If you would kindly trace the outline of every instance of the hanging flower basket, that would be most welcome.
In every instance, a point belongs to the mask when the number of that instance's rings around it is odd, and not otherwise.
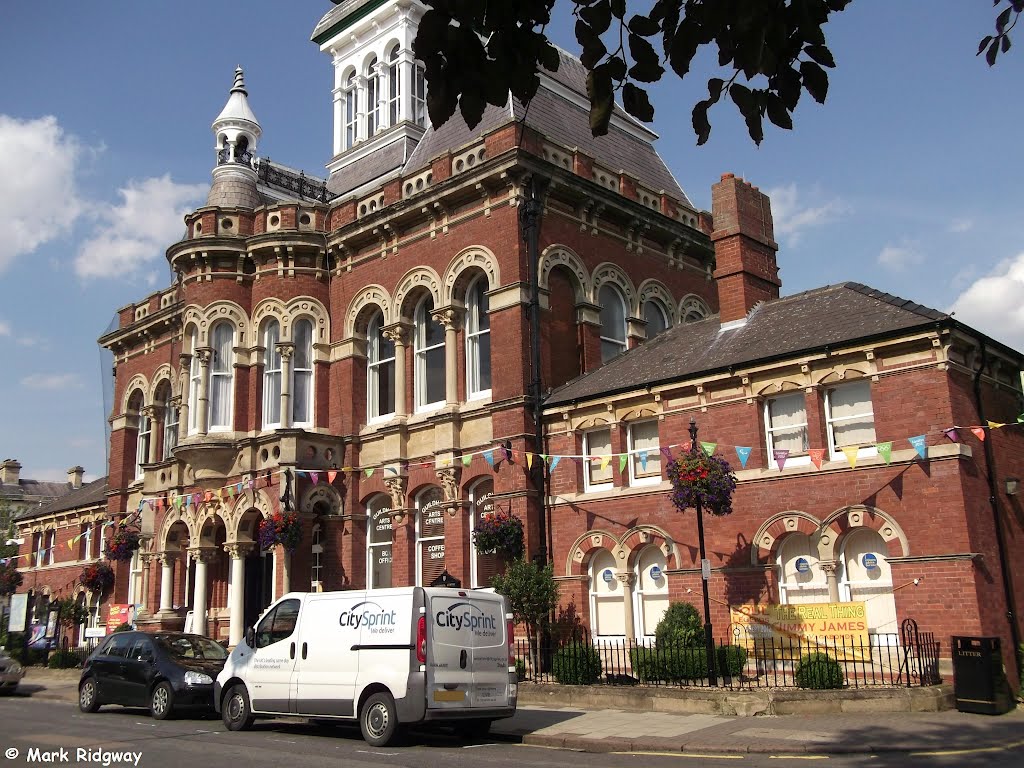
[[[11,562],[0,563],[0,595],[9,595],[14,593],[23,584],[23,576]]]
[[[114,585],[115,575],[113,570],[107,563],[97,562],[89,565],[84,568],[78,580],[81,585],[93,593],[102,594],[108,591]]]
[[[681,511],[700,505],[702,510],[717,516],[726,515],[732,513],[732,496],[736,486],[736,478],[728,462],[723,458],[716,455],[709,456],[701,449],[682,453],[668,464],[668,475],[673,487],[670,497],[675,507]]]
[[[482,554],[498,553],[512,560],[518,559],[522,555],[524,547],[524,532],[522,520],[508,512],[487,513],[478,520],[473,535],[473,542],[478,552]]]
[[[108,560],[126,562],[131,560],[140,545],[140,538],[138,533],[119,526],[104,547],[104,555]]]
[[[289,551],[294,551],[298,546],[302,537],[301,525],[297,512],[275,512],[271,517],[260,522],[258,530],[258,539],[261,550],[267,550],[279,544]]]

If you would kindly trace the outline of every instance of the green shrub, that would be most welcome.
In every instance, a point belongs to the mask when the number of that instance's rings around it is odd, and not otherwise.
[[[657,656],[663,671],[664,678],[674,682],[699,680],[708,678],[707,652],[703,646],[666,645],[657,649]]]
[[[838,661],[825,653],[815,652],[803,656],[794,671],[795,681],[798,687],[813,689],[838,689],[843,687],[844,677],[842,669]]]
[[[515,670],[518,681],[522,681],[526,679],[526,669],[525,660],[517,658],[515,661]]]
[[[632,675],[642,682],[655,682],[666,678],[664,667],[655,649],[639,646],[630,649],[630,658]]]
[[[552,657],[552,671],[558,683],[574,685],[590,685],[599,679],[602,669],[600,657],[596,649],[587,644],[569,644],[557,650]]]
[[[73,651],[61,649],[52,653],[46,665],[51,669],[60,669],[75,668],[79,666],[80,662],[80,656]]]
[[[697,610],[692,604],[684,602],[675,602],[670,604],[655,630],[655,639],[657,647],[704,646],[704,626],[700,615]]]
[[[9,655],[24,666],[41,665],[46,663],[46,651],[38,649],[28,649],[26,654],[25,649],[20,645],[8,650]]]
[[[720,676],[739,677],[744,670],[748,655],[744,647],[736,645],[726,645],[718,648],[717,653],[717,671]]]

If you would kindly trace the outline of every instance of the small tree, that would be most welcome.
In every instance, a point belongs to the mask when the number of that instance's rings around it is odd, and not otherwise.
[[[548,624],[550,615],[558,605],[559,589],[553,575],[553,565],[549,563],[542,567],[530,561],[519,559],[509,564],[504,574],[499,574],[492,579],[492,585],[496,591],[506,597],[515,621],[522,624],[526,627],[530,649],[531,661],[534,670],[539,669],[539,642],[541,630]]]
[[[23,577],[12,562],[6,563],[0,563],[0,595],[12,595],[23,584]]]
[[[88,609],[83,605],[79,604],[75,598],[69,597],[64,598],[58,598],[50,602],[50,610],[58,610],[58,623],[65,630],[70,631],[86,622],[88,615]]]

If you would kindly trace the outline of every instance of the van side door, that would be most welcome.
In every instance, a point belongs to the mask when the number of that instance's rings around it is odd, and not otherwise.
[[[358,651],[352,649],[358,642],[358,616],[353,617],[353,608],[362,602],[361,592],[350,596],[322,595],[310,595],[305,602],[298,641],[296,713],[307,715],[354,717],[354,691],[358,665]]]
[[[248,670],[247,682],[253,712],[287,714],[295,712],[291,692],[291,685],[297,657],[297,628],[302,601],[297,598],[289,598],[281,601],[269,611],[257,625],[255,631],[255,646]]]

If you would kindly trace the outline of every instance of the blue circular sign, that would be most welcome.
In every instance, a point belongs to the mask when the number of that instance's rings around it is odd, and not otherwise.
[[[655,580],[662,578],[662,569],[657,565],[653,565],[650,569],[649,573],[651,578]]]
[[[803,558],[798,558],[795,563],[796,571],[799,573],[806,573],[810,571],[810,565],[807,559]]]
[[[602,576],[603,580],[608,583],[612,582],[614,579],[614,575],[611,569],[607,569],[603,571]]]
[[[862,563],[865,568],[869,570],[873,570],[879,568],[877,556],[872,553],[863,554]]]

